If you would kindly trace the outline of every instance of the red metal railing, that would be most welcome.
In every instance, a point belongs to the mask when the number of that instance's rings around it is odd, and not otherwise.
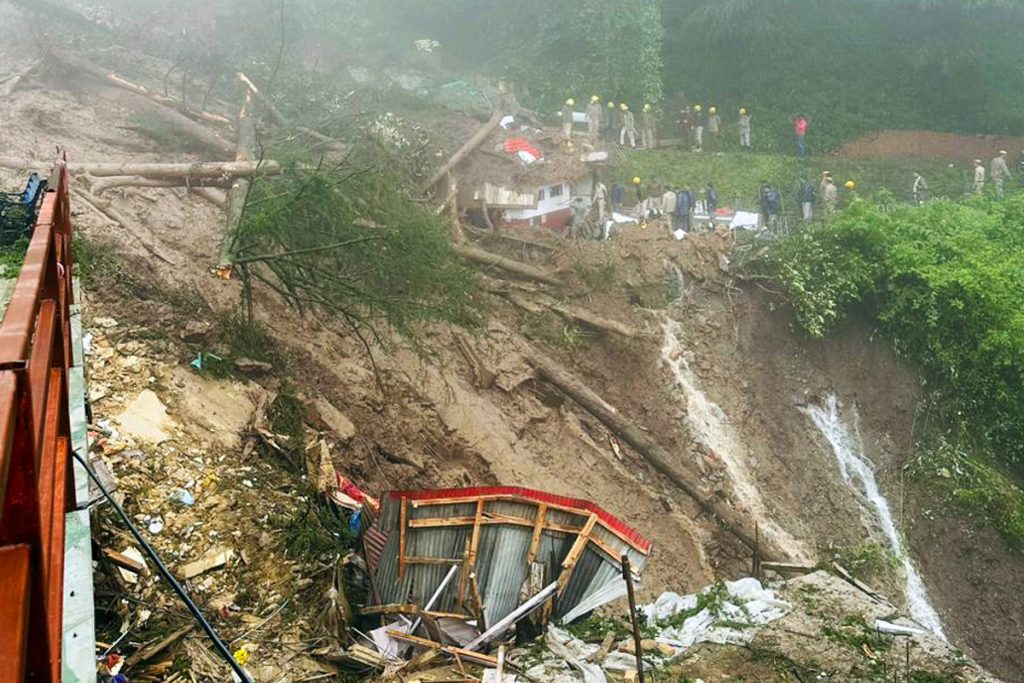
[[[70,426],[68,406],[68,368],[72,363],[69,307],[73,301],[71,282],[71,229],[66,157],[57,161],[13,295],[0,328],[0,683],[29,680],[53,683],[60,682],[64,561],[65,513],[76,506],[70,453]]]

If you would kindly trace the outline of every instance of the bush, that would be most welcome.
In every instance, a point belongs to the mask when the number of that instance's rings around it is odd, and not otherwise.
[[[978,197],[963,203],[939,201],[922,208],[902,207],[885,212],[860,200],[834,220],[787,238],[762,264],[780,279],[802,327],[814,336],[823,337],[848,310],[858,306],[877,321],[882,331],[891,338],[898,353],[918,363],[928,383],[941,394],[957,429],[998,454],[998,462],[1011,465],[1018,474],[1024,474],[1024,414],[1019,410],[1024,398],[1024,314],[1020,307],[1024,291],[1024,196],[1018,195],[999,203]]]

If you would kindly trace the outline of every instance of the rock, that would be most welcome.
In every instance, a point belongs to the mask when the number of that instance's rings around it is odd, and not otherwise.
[[[641,647],[642,651],[647,652],[657,653],[665,657],[672,657],[675,653],[674,649],[670,646],[652,639],[645,639],[641,641]],[[631,638],[619,645],[618,651],[630,654],[635,654],[635,643]]]
[[[345,415],[326,399],[319,396],[312,401],[310,420],[316,427],[323,426],[330,430],[340,441],[349,442],[356,434],[356,427]]]
[[[199,343],[208,341],[214,330],[214,326],[208,322],[196,320],[192,320],[187,322],[184,328],[180,333],[180,338],[187,343]]]
[[[125,433],[139,440],[155,444],[159,444],[170,439],[169,430],[173,429],[174,423],[168,416],[165,406],[154,392],[150,390],[145,390],[134,399],[116,419]]]
[[[93,322],[95,326],[105,329],[109,329],[117,327],[118,323],[115,319],[108,317],[100,317],[94,319]]]
[[[257,376],[269,373],[274,368],[271,364],[244,358],[239,358],[234,361],[234,365],[239,371],[248,376]]]

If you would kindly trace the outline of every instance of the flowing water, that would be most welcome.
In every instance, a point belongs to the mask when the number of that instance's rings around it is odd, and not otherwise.
[[[914,620],[931,631],[942,640],[946,640],[940,618],[929,600],[926,588],[912,560],[909,556],[894,521],[889,503],[880,491],[874,472],[873,465],[864,453],[856,428],[856,411],[854,410],[854,431],[849,430],[842,418],[840,405],[836,396],[830,395],[823,406],[811,406],[802,409],[811,419],[830,444],[845,482],[856,491],[866,523],[872,522],[880,528],[892,552],[902,565],[906,576],[906,594],[908,609]]]
[[[702,390],[698,379],[687,361],[685,351],[679,339],[681,324],[668,318],[664,324],[664,341],[661,353],[662,362],[670,369],[686,403],[686,423],[694,439],[722,460],[733,497],[759,522],[763,533],[770,538],[795,561],[805,561],[808,555],[802,545],[771,519],[747,462],[750,455],[721,407],[708,398]]]

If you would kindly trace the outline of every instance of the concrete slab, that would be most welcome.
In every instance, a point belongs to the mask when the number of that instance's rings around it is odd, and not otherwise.
[[[63,640],[62,683],[96,683],[95,645],[95,613],[91,548],[91,530],[88,510],[76,510],[66,515],[64,600],[63,605]]]

